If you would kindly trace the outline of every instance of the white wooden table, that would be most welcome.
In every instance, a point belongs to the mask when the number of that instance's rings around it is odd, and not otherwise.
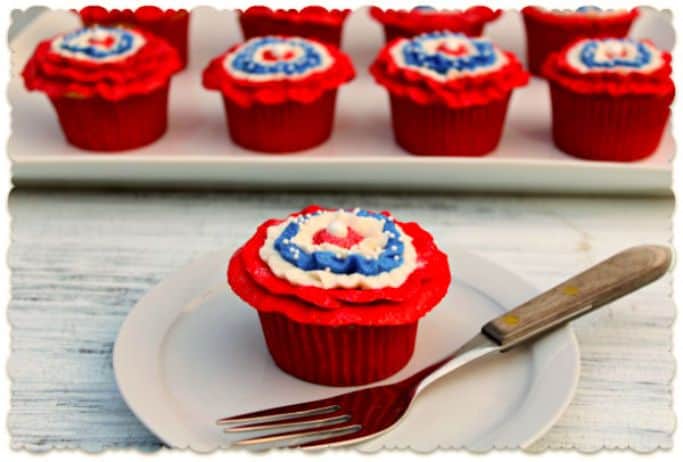
[[[161,443],[136,420],[119,396],[112,373],[111,354],[117,330],[130,309],[144,293],[166,275],[205,251],[241,244],[264,218],[280,216],[313,202],[334,206],[390,209],[396,216],[419,221],[443,242],[449,240],[515,271],[542,289],[626,246],[644,243],[668,243],[671,237],[672,199],[511,198],[468,196],[364,196],[220,194],[198,193],[128,193],[16,191],[11,195],[12,239],[9,261],[12,274],[12,300],[8,311],[12,329],[12,353],[8,369],[13,382],[9,424],[13,447],[44,451],[53,447],[80,447],[90,451],[108,447],[158,448]],[[670,292],[669,276],[650,287],[576,322],[575,326],[581,349],[582,371],[576,397],[560,421],[531,449],[568,448],[591,451],[604,447],[646,451],[671,447],[675,419],[671,406],[674,359],[670,350],[675,311]]]

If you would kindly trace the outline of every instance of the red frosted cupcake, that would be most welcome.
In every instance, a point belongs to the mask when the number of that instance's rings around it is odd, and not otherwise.
[[[526,31],[528,68],[535,75],[541,74],[541,68],[550,53],[558,51],[579,38],[596,37],[626,37],[638,13],[637,9],[629,10],[605,10],[592,6],[582,7],[575,10],[548,10],[540,7],[528,6],[521,9]]]
[[[354,70],[349,58],[335,47],[324,43],[299,37],[265,36],[251,39],[244,43],[232,47],[224,54],[212,60],[204,71],[203,83],[206,88],[220,91],[224,100],[228,130],[234,142],[248,149],[265,152],[280,153],[304,150],[320,144],[329,138],[333,125],[337,88],[354,77]]]
[[[334,9],[329,10],[320,6],[311,6],[305,7],[299,11],[294,9],[279,9],[273,10],[265,6],[254,6],[239,12],[239,19],[245,40],[260,36],[272,35],[297,36],[314,39],[339,47],[341,42],[343,24],[350,12],[349,9],[338,10]]]
[[[80,10],[79,14],[85,27],[95,25],[132,27],[150,32],[158,36],[175,48],[178,53],[183,68],[187,66],[188,54],[188,34],[190,13],[183,9],[176,10],[172,9],[163,10],[155,6],[141,6],[134,11],[129,9],[120,10],[116,9],[109,10],[100,6],[89,6]]]
[[[268,348],[276,364],[285,371],[301,379],[320,384],[342,386],[363,384],[383,379],[400,370],[412,356],[418,321],[443,298],[450,283],[450,273],[447,257],[436,246],[431,235],[415,223],[399,222],[387,212],[378,213],[365,210],[333,210],[311,206],[282,220],[273,218],[262,224],[251,239],[232,256],[227,271],[228,282],[236,294],[257,310]]]
[[[167,104],[171,75],[181,68],[177,52],[164,41],[145,31],[131,29],[94,26],[58,36],[40,43],[22,72],[26,89],[45,92],[55,108],[66,139],[79,148],[97,151],[117,151],[135,148],[153,142],[165,132],[167,125]]]
[[[527,84],[528,76],[514,54],[499,49],[488,40],[469,38],[462,34],[442,31],[423,34],[410,39],[402,38],[394,40],[381,51],[370,70],[376,81],[387,89],[390,97],[393,131],[397,143],[411,153],[420,155],[481,156],[495,150],[501,137],[510,96],[513,88]]]
[[[553,118],[553,139],[558,148],[570,154],[587,159],[609,161],[634,161],[648,156],[656,150],[668,121],[671,103],[674,96],[674,84],[671,78],[671,54],[658,50],[650,41],[638,41],[630,39],[603,38],[599,39],[581,39],[559,52],[552,54],[543,67],[543,71],[550,84]]]
[[[423,6],[408,10],[383,10],[377,7],[370,7],[370,15],[384,26],[385,38],[387,43],[396,38],[403,37],[409,38],[424,33],[436,31],[442,31],[459,32],[474,37],[482,36],[485,24],[498,18],[502,12],[501,10],[493,10],[484,6],[476,6],[463,10],[437,10],[431,7]]]

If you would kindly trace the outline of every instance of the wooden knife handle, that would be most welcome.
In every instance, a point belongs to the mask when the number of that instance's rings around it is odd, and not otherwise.
[[[640,288],[654,281],[666,273],[671,264],[672,254],[668,247],[651,245],[644,245],[625,250],[573,277],[563,283],[532,299],[484,325],[482,332],[500,345],[506,350],[536,336],[547,332],[563,324]]]

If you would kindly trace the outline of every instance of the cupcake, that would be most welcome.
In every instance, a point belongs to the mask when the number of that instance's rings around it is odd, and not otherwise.
[[[543,64],[550,53],[558,51],[579,38],[598,37],[624,37],[628,34],[632,24],[638,14],[638,10],[605,10],[592,6],[581,7],[576,10],[548,10],[540,7],[528,6],[522,9],[522,14],[526,31],[528,68],[534,75],[539,75]]]
[[[188,34],[190,13],[183,9],[175,10],[171,9],[163,10],[155,6],[141,6],[134,11],[129,9],[120,10],[116,9],[108,10],[100,6],[88,6],[78,12],[85,26],[99,25],[110,26],[123,26],[141,29],[152,33],[165,40],[169,44],[175,48],[178,53],[183,68],[187,66],[188,54]]]
[[[320,6],[311,6],[305,7],[299,11],[294,9],[281,9],[273,10],[265,6],[253,6],[244,11],[239,11],[239,20],[245,40],[260,36],[274,35],[297,36],[314,39],[336,46],[340,48],[343,24],[350,12],[349,9],[338,10],[334,9],[329,10]]]
[[[469,38],[462,34],[445,31],[425,33],[412,38],[398,38],[386,45],[371,66],[370,71],[377,82],[389,91],[393,132],[397,143],[407,151],[417,155],[482,156],[495,149],[501,137],[509,101],[512,90],[527,83],[529,77],[514,54],[499,49],[486,39]]]
[[[266,36],[254,38],[232,47],[224,54],[213,59],[203,73],[203,84],[208,89],[220,91],[223,97],[228,130],[235,143],[251,150],[275,153],[289,152],[308,149],[324,142],[331,134],[333,123],[337,88],[354,77],[354,70],[349,58],[332,45],[300,37]]]
[[[377,7],[370,7],[370,15],[384,27],[385,39],[387,43],[396,38],[403,37],[409,38],[424,33],[436,31],[442,31],[459,32],[474,37],[481,36],[485,25],[501,16],[501,10],[493,10],[487,7],[481,6],[472,7],[465,10],[439,10],[426,6],[422,6],[409,10],[383,10]]]
[[[671,55],[656,48],[652,42],[618,38],[600,38],[596,39],[581,39],[550,56],[543,68],[543,73],[549,82],[552,102],[552,130],[554,142],[558,148],[572,155],[593,160],[614,161],[634,161],[648,156],[656,150],[668,121],[671,103],[674,96],[674,84],[671,78]]]
[[[171,76],[180,69],[181,64],[176,51],[163,40],[145,31],[125,28],[93,26],[58,36],[40,43],[22,71],[26,89],[45,92],[54,107],[67,141],[82,149],[98,151],[117,151],[135,148],[152,142],[162,136],[167,126],[167,103]]]
[[[310,206],[283,219],[272,219],[263,223],[252,237],[231,257],[227,272],[228,283],[234,292],[257,311],[267,346],[274,361],[282,370],[304,380],[325,385],[345,386],[365,384],[386,378],[400,370],[412,356],[419,319],[432,309],[444,296],[450,283],[448,259],[436,246],[431,235],[417,224],[397,221],[387,212],[374,212],[362,209],[336,210]]]

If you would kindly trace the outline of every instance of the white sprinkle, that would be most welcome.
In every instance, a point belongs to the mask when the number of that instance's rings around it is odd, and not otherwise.
[[[398,249],[399,248],[395,245],[392,245],[390,249],[393,251],[397,251]]]
[[[327,272],[331,272],[331,268],[329,267],[325,267],[324,271]]]

